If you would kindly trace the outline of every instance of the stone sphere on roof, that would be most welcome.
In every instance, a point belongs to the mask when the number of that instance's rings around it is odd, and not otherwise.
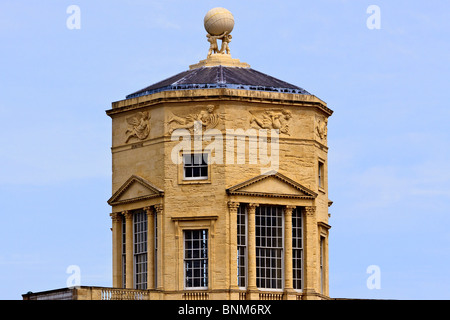
[[[224,8],[218,7],[212,9],[208,11],[204,18],[204,25],[205,29],[210,35],[215,36],[219,36],[226,32],[230,34],[234,27],[234,18],[230,11]]]

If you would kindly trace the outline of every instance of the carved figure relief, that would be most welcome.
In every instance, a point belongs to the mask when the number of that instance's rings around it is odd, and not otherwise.
[[[128,143],[131,138],[136,138],[140,140],[143,140],[147,138],[150,132],[150,119],[151,117],[148,111],[143,112],[139,112],[135,115],[126,119],[129,126],[125,133],[127,136],[125,143]]]
[[[253,115],[250,120],[250,124],[252,128],[263,129],[278,129],[281,135],[282,134],[290,135],[289,123],[292,116],[291,112],[289,110],[279,109],[267,109],[263,112],[248,111]]]
[[[188,129],[192,133],[196,134],[201,132],[202,130],[206,130],[214,128],[218,125],[220,118],[218,114],[214,113],[215,105],[208,105],[205,110],[200,111],[198,114],[191,114],[185,117],[182,117],[175,115],[172,112],[167,123],[169,127],[169,134],[172,134],[174,130],[179,129]]]
[[[315,130],[316,134],[317,137],[322,140],[326,140],[327,136],[327,125],[328,119],[324,118],[316,118]]]

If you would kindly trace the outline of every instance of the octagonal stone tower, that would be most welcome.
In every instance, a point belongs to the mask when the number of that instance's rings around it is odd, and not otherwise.
[[[249,65],[231,57],[228,44],[232,36],[226,32],[220,36],[208,34],[210,49],[207,58],[176,75],[128,95],[125,100],[114,102],[107,114],[112,120],[112,195],[108,202],[112,207],[113,267],[113,287],[145,290],[151,299],[325,299],[329,297],[328,282],[328,208],[331,202],[328,198],[327,152],[327,119],[333,113],[323,101],[301,88],[252,69]],[[217,44],[217,40],[222,40],[222,49]]]

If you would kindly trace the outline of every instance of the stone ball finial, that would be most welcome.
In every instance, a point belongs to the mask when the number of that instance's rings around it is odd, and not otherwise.
[[[212,9],[208,11],[204,18],[204,25],[205,29],[210,35],[215,36],[219,36],[225,33],[230,34],[234,27],[234,18],[231,12],[224,8],[218,7]]]

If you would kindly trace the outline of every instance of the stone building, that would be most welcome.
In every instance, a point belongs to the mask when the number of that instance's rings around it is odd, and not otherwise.
[[[303,89],[257,71],[226,53],[216,52],[183,72],[131,94],[124,100],[115,102],[107,113],[112,119],[113,195],[108,203],[112,206],[113,234],[113,287],[149,290],[153,299],[304,299],[328,297],[328,209],[329,205],[327,181],[327,119],[332,113],[325,103]]]
[[[84,288],[88,298],[120,299],[128,296],[145,299],[228,299],[243,300],[266,299],[329,299],[328,263],[329,215],[327,160],[327,119],[333,113],[323,101],[301,88],[252,69],[248,64],[232,58],[228,51],[213,49],[213,42],[208,57],[185,71],[129,95],[123,100],[112,103],[112,108],[106,111],[112,122],[112,195],[108,202],[112,206],[113,288],[101,288],[96,296],[92,288]],[[215,39],[227,42],[226,35]]]

